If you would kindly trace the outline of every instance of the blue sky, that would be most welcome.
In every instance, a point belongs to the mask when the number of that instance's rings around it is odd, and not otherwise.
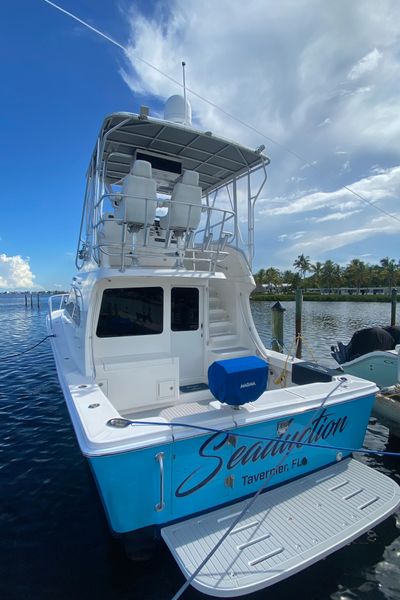
[[[331,258],[343,265],[356,256],[373,263],[386,256],[398,259],[399,221],[363,203],[342,187],[347,185],[400,220],[399,198],[400,192],[400,4],[395,1],[339,0],[333,4],[318,0],[251,0],[248,4],[234,0],[175,0],[168,2],[120,0],[59,0],[59,4],[130,48],[130,60],[123,52],[40,0],[5,0],[0,25],[1,68],[2,196],[0,227],[0,290],[19,287],[67,288],[73,272],[87,164],[104,115],[118,110],[137,111],[141,103],[149,104],[154,115],[160,113],[166,97],[178,91],[173,84],[135,59],[139,55],[180,81],[180,62],[186,59],[188,86],[261,131],[258,135],[193,97],[191,101],[196,125],[255,147],[264,143],[271,162],[267,187],[257,207],[255,269],[270,266],[288,268],[302,251],[314,261]],[[263,133],[305,157],[314,166],[308,166],[263,137]]]

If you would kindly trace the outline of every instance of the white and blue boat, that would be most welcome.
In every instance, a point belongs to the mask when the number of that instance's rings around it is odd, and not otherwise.
[[[331,355],[345,373],[373,381],[380,388],[385,388],[397,385],[400,380],[400,326],[391,326],[381,327],[375,326],[355,331],[347,346],[340,342],[335,346],[331,346]]]
[[[380,389],[372,409],[372,415],[390,430],[390,434],[400,439],[400,326],[394,326],[378,327],[376,326],[356,331],[347,346],[340,342],[335,346],[331,346],[332,356],[339,365],[343,373],[370,380],[376,384]]]
[[[251,266],[254,249],[254,207],[266,182],[269,159],[261,147],[255,150],[192,127],[188,102],[177,95],[167,101],[164,119],[153,118],[145,106],[137,114],[114,113],[104,119],[89,166],[76,262],[77,270],[69,294],[51,297],[48,323],[57,371],[79,445],[92,470],[112,532],[136,541],[138,550],[154,539],[163,538],[190,584],[206,594],[223,597],[238,596],[266,587],[303,569],[353,540],[395,511],[400,501],[399,488],[393,481],[352,458],[351,448],[361,447],[377,389],[375,383],[327,370],[264,348],[251,316],[249,296],[255,286]]]

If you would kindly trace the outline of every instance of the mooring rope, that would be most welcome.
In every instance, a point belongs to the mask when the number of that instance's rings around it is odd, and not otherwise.
[[[211,433],[223,433],[235,436],[239,438],[243,438],[261,441],[281,442],[288,446],[309,447],[353,453],[375,456],[387,456],[400,458],[400,452],[390,452],[378,450],[371,450],[363,447],[359,448],[327,445],[318,443],[317,447],[315,443],[297,441],[296,439],[292,441],[283,439],[282,437],[258,436],[239,432],[235,429],[220,429],[181,422],[159,422],[144,420],[139,421],[123,418],[119,419],[112,419],[108,422],[109,426],[114,426],[112,421],[123,421],[131,425],[156,426],[184,427]],[[322,406],[316,409],[320,410]]]
[[[274,473],[269,472],[264,482],[257,491],[246,503],[243,508],[215,545],[191,575],[172,598],[172,600],[178,600],[181,596],[201,571],[206,564],[215,553],[232,531],[236,527],[243,517],[249,510],[266,487],[271,478],[273,477]],[[322,401],[318,408],[319,413],[323,409],[325,404],[331,395],[344,383],[344,379],[341,379],[329,392]],[[279,468],[287,458],[287,457],[294,447],[288,449],[287,454],[283,455],[275,468],[275,472],[279,471]],[[315,418],[315,414],[313,414],[301,432],[304,433]]]
[[[17,357],[22,355],[32,350],[37,347],[49,338],[56,337],[54,334],[49,334],[39,341],[39,342],[32,346],[20,352],[4,356],[0,356],[0,360],[5,360]]]

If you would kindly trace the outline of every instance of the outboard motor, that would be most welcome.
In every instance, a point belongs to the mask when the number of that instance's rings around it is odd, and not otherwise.
[[[243,357],[223,360],[212,363],[208,370],[208,380],[210,390],[216,399],[222,402],[236,407],[245,403],[257,400],[263,393],[266,390],[268,378],[268,363],[264,360],[255,356]]]
[[[398,338],[400,341],[400,327],[372,327],[359,330],[354,333],[348,345],[346,347],[339,341],[337,347],[331,345],[331,355],[340,365],[371,352],[391,350],[395,348]]]

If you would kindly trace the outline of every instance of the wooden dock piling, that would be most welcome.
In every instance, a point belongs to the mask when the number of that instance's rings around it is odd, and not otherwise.
[[[295,301],[296,299],[295,316],[295,328],[296,350],[296,357],[301,359],[302,353],[302,308],[303,298],[302,291],[299,287],[296,290],[296,294]]]
[[[393,288],[391,292],[391,326],[395,326],[396,322],[396,317],[397,297],[397,289]]]
[[[285,309],[278,300],[271,308],[272,314],[272,350],[279,352],[283,352],[283,327],[284,313],[286,309]]]

